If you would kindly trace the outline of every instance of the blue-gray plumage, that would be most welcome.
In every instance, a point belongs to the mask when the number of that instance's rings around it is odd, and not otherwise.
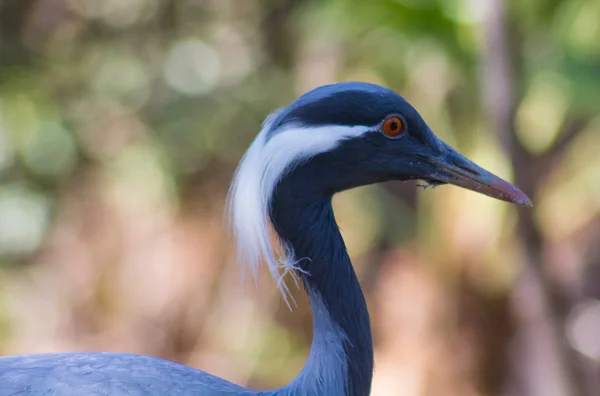
[[[373,349],[369,316],[364,297],[334,217],[331,200],[335,193],[355,187],[390,180],[422,179],[433,185],[449,183],[483,193],[492,197],[523,205],[531,205],[529,199],[517,188],[477,166],[437,138],[414,108],[400,96],[387,88],[365,83],[342,83],[320,87],[302,96],[288,107],[270,116],[239,166],[230,193],[233,226],[241,255],[254,267],[263,257],[277,279],[280,268],[296,274],[301,280],[309,296],[313,312],[313,342],[304,368],[290,384],[280,389],[265,391],[249,390],[199,370],[157,358],[127,354],[91,352],[0,357],[0,395],[112,395],[200,395],[204,396],[249,395],[340,395],[364,396],[369,394],[373,373]],[[265,218],[270,220],[281,240],[284,262],[275,262]]]

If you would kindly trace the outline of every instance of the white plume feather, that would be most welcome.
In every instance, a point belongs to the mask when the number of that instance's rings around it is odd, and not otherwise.
[[[342,140],[362,135],[371,128],[363,126],[331,126],[309,127],[295,125],[285,126],[283,130],[278,131],[267,140],[273,122],[281,110],[278,110],[267,117],[261,130],[243,157],[235,173],[229,194],[228,201],[231,228],[237,241],[238,260],[245,262],[252,269],[255,277],[261,260],[264,258],[273,277],[287,302],[288,290],[283,280],[286,273],[298,269],[292,246],[283,246],[276,250],[271,241],[268,215],[270,202],[275,187],[279,180],[296,165],[320,153],[332,150]]]

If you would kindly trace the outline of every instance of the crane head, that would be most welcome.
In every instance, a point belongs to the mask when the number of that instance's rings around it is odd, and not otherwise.
[[[280,282],[279,268],[289,269],[295,266],[285,260],[294,256],[284,252],[284,264],[280,264],[274,255],[269,236],[268,220],[271,199],[278,184],[287,178],[295,178],[298,189],[297,194],[327,196],[354,187],[391,180],[423,180],[429,185],[451,184],[519,205],[531,206],[531,200],[516,187],[472,162],[438,138],[419,114],[406,100],[392,90],[377,85],[357,82],[346,82],[319,87],[303,95],[286,108],[276,111],[267,118],[262,129],[246,153],[239,166],[232,185],[229,198],[232,226],[237,238],[239,256],[256,269],[261,258],[265,258],[274,277]]]
[[[335,142],[330,148],[331,140],[325,139],[325,149],[320,152],[318,146],[309,158],[321,161],[320,175],[322,187],[335,192],[362,185],[389,180],[403,180],[420,179],[432,186],[451,184],[481,193],[494,198],[525,206],[532,206],[529,198],[516,187],[477,165],[438,138],[415,109],[404,99],[392,90],[368,83],[339,83],[318,88],[304,95],[277,116],[272,125],[267,138],[273,139],[290,137],[290,144],[297,144],[293,135],[297,129],[306,130],[302,138],[312,139],[310,129],[324,129],[322,133],[326,135],[328,128]],[[316,132],[312,144],[317,146],[321,137]]]

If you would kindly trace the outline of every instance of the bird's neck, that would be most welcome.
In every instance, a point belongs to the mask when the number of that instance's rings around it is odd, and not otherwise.
[[[301,260],[298,264],[303,271],[299,274],[309,295],[313,316],[314,335],[310,353],[305,366],[291,386],[313,389],[319,394],[363,396],[369,394],[373,372],[373,349],[369,315],[364,297],[334,217],[330,196],[309,192],[305,186],[295,185],[291,177],[280,184],[272,202],[271,219],[278,234],[293,247],[295,259]]]

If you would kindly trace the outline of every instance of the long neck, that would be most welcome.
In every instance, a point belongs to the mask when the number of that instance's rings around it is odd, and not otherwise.
[[[290,385],[298,390],[311,389],[317,392],[308,394],[321,394],[362,396],[369,395],[373,372],[373,350],[370,321],[364,297],[334,217],[330,196],[307,190],[307,186],[294,183],[295,178],[289,177],[280,184],[272,202],[271,218],[278,234],[293,247],[296,259],[301,260],[298,264],[304,272],[299,273],[309,296],[313,313],[314,336],[308,359],[301,373]]]

